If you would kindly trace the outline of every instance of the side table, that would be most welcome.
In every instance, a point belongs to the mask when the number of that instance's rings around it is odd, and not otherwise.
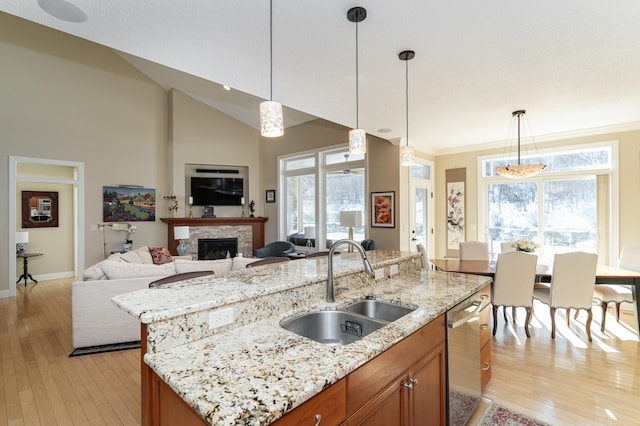
[[[20,253],[16,255],[16,258],[23,258],[23,273],[17,281],[16,284],[20,282],[20,281],[24,279],[25,287],[27,284],[27,279],[31,279],[34,283],[38,283],[31,275],[28,271],[28,258],[35,257],[43,255],[43,253]]]

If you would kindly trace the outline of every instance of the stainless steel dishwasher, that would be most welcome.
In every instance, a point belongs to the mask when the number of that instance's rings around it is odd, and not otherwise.
[[[447,386],[448,396],[447,400],[448,426],[462,426],[466,424],[476,408],[481,398],[480,341],[479,313],[482,305],[477,294],[460,303],[447,312],[447,357],[448,375]]]

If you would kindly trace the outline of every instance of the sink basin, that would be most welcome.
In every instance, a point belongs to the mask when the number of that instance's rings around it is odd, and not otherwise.
[[[339,311],[315,311],[289,320],[281,321],[280,326],[285,329],[323,344],[331,346],[340,346],[347,345],[356,341],[387,324],[387,322],[381,321],[354,313]]]
[[[390,322],[394,321],[402,317],[415,310],[416,308],[407,307],[379,300],[371,299],[366,299],[351,305],[346,308],[347,311],[364,315],[368,317]]]

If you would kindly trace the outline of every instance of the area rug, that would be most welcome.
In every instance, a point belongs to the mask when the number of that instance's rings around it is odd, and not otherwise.
[[[479,424],[481,426],[551,426],[547,423],[544,423],[494,403],[491,404],[483,416]]]
[[[80,348],[75,349],[68,357],[73,357],[77,356],[110,352],[133,349],[140,349],[140,341],[132,341],[134,342],[129,342],[96,346]]]
[[[449,395],[449,408],[450,412],[449,421],[449,426],[462,426],[466,425],[469,419],[480,402],[480,398],[454,390],[450,390]]]

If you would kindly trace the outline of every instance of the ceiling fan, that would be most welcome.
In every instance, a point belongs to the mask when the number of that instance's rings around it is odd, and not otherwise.
[[[363,174],[364,170],[362,169],[354,169],[356,170],[348,169],[343,169],[342,172],[344,175],[357,174]],[[345,163],[348,163],[349,159],[349,153],[345,153],[344,155],[345,159]]]

